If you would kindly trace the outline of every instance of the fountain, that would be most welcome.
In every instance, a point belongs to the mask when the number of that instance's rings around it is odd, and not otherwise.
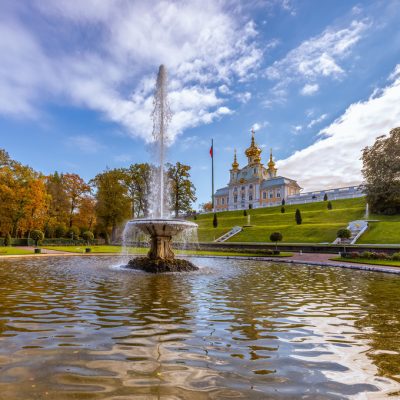
[[[168,218],[165,196],[166,186],[164,167],[167,128],[171,118],[171,113],[168,102],[167,95],[167,74],[164,65],[160,65],[158,73],[154,98],[153,102],[154,106],[152,115],[153,123],[153,133],[154,145],[157,161],[157,173],[153,174],[151,188],[151,203],[150,218],[135,219],[127,223],[127,225],[137,231],[140,231],[150,236],[150,249],[146,257],[136,257],[129,261],[128,267],[154,273],[163,272],[191,271],[199,269],[188,260],[176,259],[171,246],[172,238],[183,231],[190,229],[192,230],[197,228],[197,224],[184,220]]]

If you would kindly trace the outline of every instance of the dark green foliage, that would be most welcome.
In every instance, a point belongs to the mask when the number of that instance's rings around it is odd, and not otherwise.
[[[302,218],[301,213],[299,209],[296,209],[295,216],[296,223],[299,225],[302,224]]]
[[[337,238],[344,239],[349,239],[351,237],[351,233],[349,229],[345,228],[344,228],[337,230]]]
[[[328,200],[328,196],[326,192],[324,195],[324,196],[323,200],[326,201]]]
[[[30,232],[30,236],[35,242],[35,246],[38,246],[38,242],[43,240],[44,238],[44,233],[40,230],[33,230]]]
[[[75,227],[74,225],[69,228],[67,233],[67,237],[74,239],[78,239],[80,234],[80,230],[76,225]]]
[[[88,246],[92,240],[93,242],[94,236],[94,234],[90,231],[86,231],[82,233],[82,238],[87,242]]]
[[[245,216],[249,215],[248,214],[246,209],[244,209],[243,214]]]
[[[170,202],[171,208],[174,212],[176,219],[180,213],[185,213],[190,211],[193,203],[196,199],[194,186],[190,179],[190,171],[191,167],[177,162],[175,165],[167,164],[167,174],[170,185]]]
[[[218,214],[214,213],[213,222],[213,227],[216,228],[218,227],[218,220],[217,215]]]
[[[328,210],[332,210],[333,207],[331,201],[328,201],[327,206]]]
[[[12,242],[12,239],[10,234],[8,232],[6,236],[5,235],[4,245],[8,247],[11,246]]]
[[[196,220],[197,220],[197,216],[198,215],[194,214],[193,219]]]
[[[67,232],[67,229],[65,224],[59,224],[55,229],[55,234],[56,238],[61,238],[65,236]]]
[[[281,213],[285,213],[285,208],[283,205],[281,208]]]
[[[277,249],[277,243],[278,241],[282,241],[283,237],[281,233],[279,232],[274,232],[270,235],[270,239],[273,243],[274,241],[276,245],[276,251]]]
[[[284,200],[283,198],[281,203],[283,207],[285,204],[285,199]]]
[[[351,235],[351,231],[350,230],[346,228],[342,228],[337,231],[337,238],[340,238],[342,242],[345,239],[350,239]],[[344,249],[344,253],[346,253],[346,242],[343,242]]]
[[[365,180],[364,191],[367,197],[367,202],[370,206],[372,212],[390,215],[400,213],[400,127],[391,130],[388,136],[382,136],[378,137],[372,146],[364,148],[362,156],[363,165],[362,172]]]

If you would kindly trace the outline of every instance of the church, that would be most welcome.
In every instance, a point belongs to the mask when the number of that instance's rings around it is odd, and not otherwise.
[[[235,149],[234,159],[230,173],[230,179],[227,186],[217,190],[214,196],[214,205],[216,211],[222,211],[247,209],[280,205],[283,199],[300,193],[301,188],[295,180],[278,175],[273,158],[271,149],[269,161],[266,168],[261,161],[261,155],[262,151],[255,142],[254,131],[253,129],[250,147],[246,149],[245,154],[248,160],[247,165],[239,169]]]

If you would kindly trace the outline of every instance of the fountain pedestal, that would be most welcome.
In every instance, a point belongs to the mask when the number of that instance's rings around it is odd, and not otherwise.
[[[193,229],[197,228],[197,224],[183,220],[153,219],[137,219],[129,222],[129,224],[136,227],[144,233],[150,235],[150,248],[147,257],[136,257],[129,261],[128,266],[130,268],[143,270],[147,272],[157,273],[162,272],[177,272],[198,270],[198,268],[189,261],[181,259],[176,259],[171,246],[172,238],[179,233],[187,229]]]

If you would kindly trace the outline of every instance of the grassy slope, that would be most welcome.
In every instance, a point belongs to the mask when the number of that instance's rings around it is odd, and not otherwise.
[[[337,230],[347,226],[348,222],[362,218],[365,210],[365,202],[363,198],[332,201],[333,209],[327,210],[327,202],[321,202],[308,204],[285,206],[286,212],[282,214],[279,207],[262,208],[248,211],[251,216],[251,227],[245,227],[243,231],[233,237],[230,241],[241,242],[269,242],[269,237],[272,232],[279,231],[283,234],[283,241],[295,243],[331,242],[335,239]],[[199,225],[199,241],[204,242],[213,240],[229,230],[236,225],[242,226],[247,224],[247,217],[242,216],[244,211],[218,212],[218,228],[214,229],[212,225],[212,214],[199,215],[196,221]],[[300,226],[296,224],[294,216],[297,207],[301,210],[303,222]]]
[[[375,214],[371,214],[368,219],[375,220],[379,220],[379,222],[370,222],[368,231],[363,235],[358,242],[360,244],[373,244],[377,243],[398,244],[400,243],[400,215],[388,216]]]

